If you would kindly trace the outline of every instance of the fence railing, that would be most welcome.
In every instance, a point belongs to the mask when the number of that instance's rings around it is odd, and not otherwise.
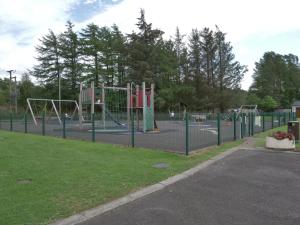
[[[167,113],[160,113],[155,122],[158,128],[152,131],[144,133],[142,127],[142,120],[137,120],[135,112],[131,115],[129,127],[126,119],[117,123],[114,121],[106,121],[104,125],[100,120],[101,116],[94,114],[90,115],[91,120],[81,125],[77,122],[63,116],[61,125],[55,120],[48,118],[43,113],[38,119],[38,124],[35,125],[30,114],[24,113],[15,114],[15,113],[0,112],[0,129],[19,132],[29,133],[66,138],[108,143],[119,144],[134,147],[140,147],[169,150],[182,153],[187,155],[192,151],[213,145],[219,145],[225,142],[237,140],[287,124],[287,121],[296,120],[296,114],[292,112],[275,112],[255,114],[253,113],[208,113],[210,114],[187,113],[177,117],[171,116]]]

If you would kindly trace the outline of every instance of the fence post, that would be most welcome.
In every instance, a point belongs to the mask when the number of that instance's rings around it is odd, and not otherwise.
[[[11,111],[10,114],[10,131],[13,131],[13,115]]]
[[[235,111],[233,115],[233,119],[234,133],[234,140],[236,140],[236,112]]]
[[[27,133],[28,133],[27,124],[27,113],[25,113],[24,116],[24,132]]]
[[[2,127],[2,123],[1,125],[2,116],[0,112],[0,130]]]
[[[66,136],[66,117],[67,116],[63,115],[63,137],[65,140]]]
[[[185,126],[186,124],[185,129],[185,134],[186,132],[185,139],[185,143],[186,141],[185,146],[185,154],[188,155],[189,155],[189,116],[187,112],[185,116],[186,117],[185,120]]]
[[[94,113],[91,114],[92,124],[92,142],[95,142],[95,122]]]
[[[244,126],[245,120],[244,116],[245,116],[242,112],[241,117],[241,138],[243,139],[245,135],[245,129]]]
[[[251,114],[249,111],[248,116],[248,136],[251,136],[251,122],[252,124],[251,119]]]
[[[265,132],[265,115],[266,114],[262,113],[262,131]]]
[[[274,126],[274,112],[272,112],[271,115],[271,121],[272,119],[271,123],[271,127],[273,130]]]
[[[250,113],[251,117],[251,136],[255,135],[254,134],[254,128],[255,118],[255,114],[254,113]]]
[[[220,125],[221,121],[220,114],[219,112],[217,115],[217,122],[218,136],[218,145],[222,144],[221,143],[221,123]]]
[[[45,110],[42,115],[42,135],[45,136]]]
[[[287,122],[287,112],[284,112],[284,123],[286,126]]]
[[[131,147],[134,148],[135,146],[135,138],[134,125],[135,127],[134,122],[134,115],[132,110],[131,112]]]

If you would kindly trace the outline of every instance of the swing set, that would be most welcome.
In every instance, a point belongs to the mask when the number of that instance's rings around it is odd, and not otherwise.
[[[62,123],[62,118],[65,117],[65,119],[72,120],[76,120],[78,117],[79,105],[78,107],[77,101],[73,100],[65,100],[45,99],[31,98],[27,98],[27,111],[29,110],[35,125],[38,125],[38,120],[39,120],[43,117],[45,118],[46,122],[48,122],[52,120],[57,121],[58,121],[61,126]]]

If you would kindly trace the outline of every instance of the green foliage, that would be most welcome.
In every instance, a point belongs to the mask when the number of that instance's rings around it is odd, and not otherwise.
[[[300,98],[300,70],[298,66],[298,57],[291,54],[287,55],[283,55],[277,54],[273,52],[266,52],[260,60],[260,61],[255,64],[255,71],[253,76],[254,82],[250,89],[250,92],[256,94],[259,98],[263,98],[268,95],[278,102],[278,106],[284,108],[290,108],[293,101]]]
[[[187,38],[176,28],[175,36],[167,41],[163,39],[163,31],[155,28],[146,19],[144,10],[140,10],[140,15],[137,19],[137,30],[127,35],[123,34],[116,25],[109,27],[100,27],[95,24],[89,24],[78,32],[74,30],[74,25],[68,20],[65,31],[59,34],[55,34],[50,30],[48,34],[41,38],[39,44],[36,48],[38,62],[31,72],[40,82],[39,86],[45,90],[39,97],[45,97],[58,99],[58,90],[59,78],[61,78],[62,98],[67,99],[77,99],[80,81],[87,85],[93,80],[97,88],[102,83],[109,86],[125,86],[127,82],[133,82],[140,85],[143,81],[155,84],[157,110],[165,110],[171,105],[180,102],[187,105],[190,110],[212,111],[218,108],[223,111],[227,108],[235,107],[242,101],[235,101],[240,91],[240,83],[247,69],[235,60],[231,43],[226,40],[226,35],[218,27],[214,30],[205,27],[202,31],[194,28]],[[287,93],[293,93],[292,89]]]
[[[5,105],[9,104],[9,79],[3,79],[3,81],[0,77],[0,105]]]
[[[276,100],[271,97],[271,96],[268,95],[264,97],[261,101],[259,105],[259,108],[267,112],[270,112],[276,109],[279,105]]]

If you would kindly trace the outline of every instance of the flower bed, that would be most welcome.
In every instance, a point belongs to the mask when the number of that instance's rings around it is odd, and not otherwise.
[[[278,149],[288,150],[295,149],[295,141],[294,136],[293,134],[280,131],[273,133],[272,136],[266,137],[266,146],[267,148]]]

